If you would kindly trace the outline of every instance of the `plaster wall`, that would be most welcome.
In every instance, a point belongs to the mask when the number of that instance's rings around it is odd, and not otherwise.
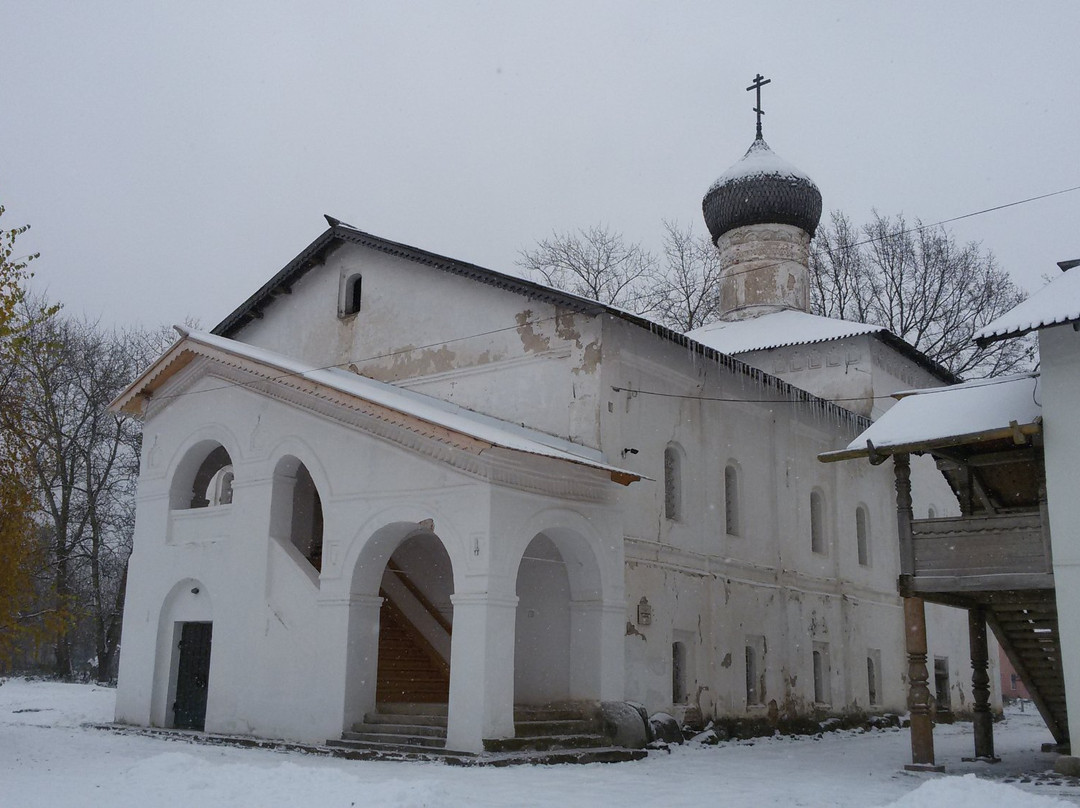
[[[602,348],[600,323],[594,319],[443,271],[361,246],[346,244],[331,253],[325,264],[313,268],[294,285],[290,294],[278,296],[263,318],[244,326],[233,338],[322,366],[338,365],[374,379],[395,383],[511,422],[526,423],[536,429],[596,448],[598,444],[598,370]],[[339,299],[349,277],[362,274],[363,303],[358,313],[339,317]]]
[[[741,353],[738,358],[820,397],[831,400],[859,414],[877,419],[896,402],[889,396],[898,391],[942,386],[943,382],[920,365],[898,353],[870,333],[842,339]]]
[[[1080,399],[1080,334],[1067,324],[1039,330],[1040,379],[1039,391],[1042,398],[1044,451],[1048,508],[1053,552],[1053,566],[1061,639],[1066,699],[1069,709],[1070,738],[1080,738],[1080,625],[1074,616],[1080,613],[1080,499],[1077,495],[1076,460],[1080,455],[1080,429],[1077,425],[1077,403]]]
[[[603,442],[609,458],[622,455],[622,465],[651,477],[619,493],[626,529],[627,578],[626,657],[628,696],[654,710],[671,709],[673,642],[689,643],[689,703],[706,715],[767,716],[770,702],[784,712],[906,709],[903,615],[896,587],[900,564],[892,464],[875,467],[865,463],[821,464],[816,455],[849,442],[860,427],[813,409],[669,343],[661,343],[614,324],[605,335],[604,389],[611,391],[604,412]],[[957,610],[933,610],[931,643],[955,668],[952,682],[970,692],[969,678],[958,673],[969,664],[965,615]],[[913,498],[917,515],[958,513],[954,496],[930,459],[913,459]],[[665,449],[674,445],[680,453],[680,519],[665,518]],[[745,654],[748,638],[762,640],[760,704],[747,704]],[[727,531],[724,474],[728,464],[737,468],[739,491],[737,536]],[[829,704],[814,701],[813,654],[815,646],[828,652]],[[823,499],[824,552],[812,551],[809,496],[817,490]],[[862,505],[868,514],[868,563],[858,561],[855,512]],[[870,705],[866,657],[878,659],[881,682]],[[641,604],[650,607],[651,621],[644,624],[638,616]]]

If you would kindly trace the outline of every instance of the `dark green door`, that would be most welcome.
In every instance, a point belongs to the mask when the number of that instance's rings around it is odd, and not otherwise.
[[[212,623],[188,622],[182,624],[181,638],[178,647],[179,655],[174,713],[174,726],[178,728],[204,730],[206,712],[211,649]]]

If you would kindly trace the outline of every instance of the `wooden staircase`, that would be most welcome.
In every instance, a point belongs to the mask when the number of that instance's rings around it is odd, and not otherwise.
[[[447,704],[449,695],[449,666],[404,616],[392,600],[384,596],[380,621],[376,698],[378,703],[404,703]]]
[[[1015,603],[990,605],[987,609],[987,621],[1016,671],[1027,687],[1035,704],[1056,742],[1063,745],[1069,742],[1067,713],[1056,604],[1052,590],[1048,596],[1038,597]]]

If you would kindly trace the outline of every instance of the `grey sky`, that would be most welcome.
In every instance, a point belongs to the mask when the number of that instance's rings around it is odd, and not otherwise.
[[[324,212],[382,236],[512,273],[518,250],[555,231],[602,222],[655,249],[664,217],[702,227],[699,201],[710,182],[744,153],[754,136],[753,95],[744,89],[758,70],[773,80],[764,92],[766,138],[777,153],[816,179],[828,210],[841,208],[860,221],[873,208],[933,222],[1080,184],[1080,63],[1076,51],[1080,2],[727,3],[562,2],[444,3],[390,2],[101,3],[0,0],[5,32],[0,54],[0,202],[9,208],[0,225],[33,224],[20,246],[42,252],[36,285],[71,310],[109,323],[156,325],[196,317],[209,328],[325,229]],[[1058,260],[1080,257],[1080,191],[953,223],[958,238],[983,241],[1022,285],[1033,291]]]

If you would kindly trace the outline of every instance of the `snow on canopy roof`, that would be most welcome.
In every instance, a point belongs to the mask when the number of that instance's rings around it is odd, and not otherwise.
[[[733,354],[803,344],[809,344],[886,331],[882,326],[847,321],[815,315],[795,310],[783,310],[744,320],[716,322],[688,332],[687,336],[722,353]]]
[[[282,371],[280,378],[297,377],[498,447],[570,462],[602,470],[628,482],[641,479],[640,474],[609,465],[600,451],[464,408],[446,401],[362,376],[336,367],[324,368],[315,367],[273,351],[204,332],[192,332],[176,327],[182,336],[180,340],[113,402],[112,407],[125,410],[129,402],[155,377],[157,367],[186,342],[198,343]]]
[[[995,378],[946,387],[902,392],[893,395],[900,400],[844,449],[819,455],[821,460],[839,460],[869,455],[875,452],[888,453],[923,450],[931,446],[959,445],[1017,429],[1028,434],[1041,424],[1041,406],[1038,402],[1038,374],[1026,374],[1018,376]]]
[[[1058,277],[1009,311],[984,326],[975,336],[976,342],[982,347],[991,342],[1009,337],[1020,336],[1036,329],[1080,320],[1080,271],[1073,269]]]

